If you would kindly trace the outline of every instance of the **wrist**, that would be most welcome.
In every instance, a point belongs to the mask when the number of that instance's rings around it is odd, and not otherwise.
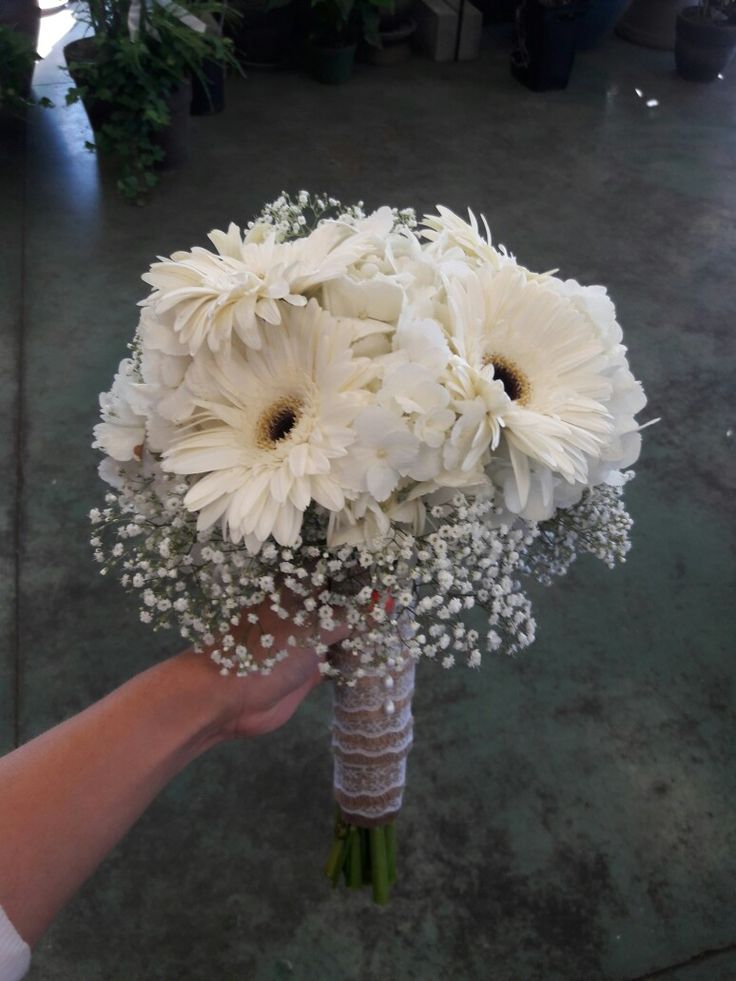
[[[159,667],[170,679],[171,689],[170,695],[178,707],[183,709],[191,723],[191,728],[185,739],[185,752],[193,759],[227,739],[228,726],[232,719],[232,684],[228,685],[234,679],[222,677],[214,663],[205,654],[186,651],[167,660]]]

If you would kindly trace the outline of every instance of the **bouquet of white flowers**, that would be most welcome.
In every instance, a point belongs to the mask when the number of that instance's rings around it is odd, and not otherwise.
[[[215,251],[198,247],[158,260],[142,278],[150,285],[128,358],[122,361],[110,392],[103,394],[94,445],[106,454],[99,473],[110,486],[103,509],[92,510],[93,545],[103,573],[116,566],[124,587],[139,594],[141,619],[157,628],[174,627],[228,673],[269,672],[307,632],[334,684],[333,745],[338,816],[327,871],[335,884],[343,873],[349,885],[372,884],[375,900],[384,903],[395,874],[394,819],[400,809],[412,732],[413,671],[420,658],[479,668],[483,650],[517,652],[534,641],[535,623],[521,580],[530,574],[547,583],[586,549],[611,566],[629,549],[629,519],[621,494],[641,446],[637,414],[647,401],[628,364],[620,326],[605,290],[530,272],[481,230],[471,212],[469,224],[442,207],[419,228],[412,212],[382,208],[371,214],[302,191],[294,201],[284,194],[247,227],[209,233]],[[295,626],[281,649],[260,623],[264,609]],[[319,637],[339,622],[351,625],[351,638],[328,650]]]

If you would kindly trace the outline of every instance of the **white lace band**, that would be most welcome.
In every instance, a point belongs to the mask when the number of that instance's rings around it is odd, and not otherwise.
[[[415,662],[408,657],[402,667],[391,673],[389,681],[368,670],[352,687],[342,684],[335,685],[332,742],[334,758],[334,791],[336,799],[346,819],[357,825],[370,826],[388,822],[401,808],[406,772],[406,761],[412,743],[413,723],[411,708],[415,674]]]

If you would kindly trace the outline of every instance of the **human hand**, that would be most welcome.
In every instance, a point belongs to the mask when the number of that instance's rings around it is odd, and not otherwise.
[[[331,631],[319,630],[317,616],[300,628],[296,628],[290,619],[281,619],[271,610],[268,601],[258,608],[258,625],[250,624],[245,615],[233,632],[236,642],[254,650],[260,633],[270,633],[274,639],[271,650],[287,649],[290,656],[276,663],[267,676],[255,673],[240,678],[234,674],[222,676],[216,664],[204,654],[185,653],[181,658],[198,660],[197,667],[206,670],[216,718],[214,729],[215,741],[262,735],[278,728],[290,718],[307,695],[321,680],[320,659],[308,639],[318,633],[321,643],[331,647],[349,636],[350,628],[345,624],[339,624]],[[289,634],[296,637],[297,645],[286,645]],[[269,654],[264,649],[264,658]]]

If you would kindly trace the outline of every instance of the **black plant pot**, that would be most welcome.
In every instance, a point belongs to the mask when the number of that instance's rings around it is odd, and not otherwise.
[[[616,34],[632,43],[661,50],[674,50],[675,41],[676,19],[679,11],[687,5],[688,0],[632,0],[616,26]]]
[[[511,58],[511,72],[522,84],[535,91],[563,89],[567,86],[573,66],[576,44],[577,22],[587,7],[584,2],[570,4],[563,7],[551,8],[545,6],[538,0],[520,0],[516,12],[516,42]]]
[[[244,9],[233,37],[236,55],[243,66],[256,69],[276,69],[284,67],[291,58],[294,39],[294,14],[293,3],[272,9]]]
[[[205,59],[201,67],[203,79],[193,73],[192,78],[192,89],[191,114],[196,116],[213,114],[223,111],[225,103],[225,72],[222,64],[212,59]]]
[[[731,24],[703,19],[700,7],[688,7],[679,13],[677,20],[675,54],[678,73],[687,80],[699,82],[712,82],[724,72],[732,58],[736,47],[736,24]]]
[[[323,83],[332,85],[345,83],[352,77],[356,51],[356,44],[349,44],[338,47],[328,46],[312,41],[307,46],[306,56],[308,69],[314,78]]]
[[[94,65],[96,61],[97,49],[93,38],[87,37],[70,42],[64,48],[64,54],[70,75],[77,88],[83,84],[83,74],[75,65],[79,63],[86,65]],[[96,99],[89,93],[82,101],[93,131],[98,132],[110,118],[113,108],[112,104]]]
[[[587,50],[598,47],[613,29],[618,19],[624,11],[630,0],[590,0],[587,11],[579,18],[576,41],[577,50]]]
[[[403,28],[407,22],[412,20],[412,13],[414,4],[414,0],[393,0],[392,7],[380,10],[379,26],[379,30],[381,34],[394,32]]]
[[[172,92],[168,100],[170,119],[168,125],[155,136],[155,142],[163,151],[163,157],[157,167],[163,170],[176,169],[188,160],[190,141],[190,114],[192,99],[192,86],[190,81],[186,80],[181,83],[179,87]]]

